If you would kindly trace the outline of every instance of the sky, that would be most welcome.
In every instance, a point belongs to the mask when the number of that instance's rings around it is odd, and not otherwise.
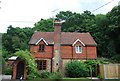
[[[118,3],[120,0],[0,0],[0,33],[6,33],[7,29],[8,26],[11,25],[14,27],[34,27],[34,24],[40,20],[41,18],[46,19],[50,18],[54,16],[61,11],[70,11],[78,13],[82,13],[86,10],[88,10],[92,12],[94,14],[105,14],[111,10],[114,6],[118,5]],[[109,2],[111,2],[110,3],[97,10],[96,9],[107,3]],[[95,10],[97,11],[94,11]]]

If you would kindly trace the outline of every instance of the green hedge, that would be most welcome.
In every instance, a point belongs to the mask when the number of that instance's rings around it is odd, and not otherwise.
[[[12,75],[12,73],[13,69],[11,68],[6,68],[5,71],[5,75]]]
[[[65,73],[67,77],[74,77],[74,78],[78,77],[89,76],[89,71],[85,64],[79,61],[71,61],[67,63],[65,68],[66,72],[67,73]]]

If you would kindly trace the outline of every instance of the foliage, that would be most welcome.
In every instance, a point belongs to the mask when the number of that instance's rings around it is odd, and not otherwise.
[[[21,50],[14,53],[14,55],[18,56],[21,60],[25,61],[26,65],[27,72],[28,74],[27,75],[27,79],[31,79],[32,78],[33,79],[38,77],[38,74],[37,65],[34,60],[30,54],[27,50],[25,51]]]
[[[62,31],[65,32],[90,32],[90,33],[93,37],[95,40],[97,44],[97,52],[99,57],[105,57],[110,58],[116,55],[120,54],[119,48],[120,48],[120,28],[120,10],[120,6],[115,6],[111,11],[106,14],[99,14],[95,15],[91,13],[91,12],[87,10],[82,13],[78,13],[69,11],[62,11],[57,14],[56,17],[57,18],[67,21],[62,24]],[[53,19],[49,18],[50,19],[42,19],[36,23],[35,22],[35,27],[32,28],[28,27],[22,28],[16,27],[12,27],[11,24],[8,28],[7,33],[2,34],[3,55],[5,59],[6,58],[9,57],[10,54],[14,53],[19,50],[29,50],[29,47],[28,42],[29,42],[31,37],[34,32],[34,31],[49,32],[53,32],[54,28],[53,27]],[[120,60],[116,58],[115,58],[113,59]]]
[[[26,78],[26,79],[31,80],[39,78],[40,77],[35,75],[37,74],[33,73],[29,73]]]
[[[99,74],[97,77],[101,79],[103,78],[102,75]]]
[[[6,62],[4,58],[2,56],[0,63],[2,65],[1,70],[2,68],[2,74],[4,74],[6,69]]]
[[[96,71],[97,73],[97,66],[99,63],[99,61],[97,60],[88,60],[84,61],[84,64],[86,64],[86,66],[89,70],[89,75],[91,74],[90,71],[90,67],[92,70],[92,76],[96,76],[97,75]]]
[[[2,47],[2,56],[5,60],[8,56],[8,51],[4,48],[6,47]]]
[[[48,78],[53,79],[61,79],[63,76],[61,72],[56,72],[52,73],[52,75]]]
[[[51,73],[45,70],[41,71],[39,73],[40,78],[49,78],[51,75]]]
[[[48,32],[53,32],[54,31],[53,24],[53,19],[48,19],[44,20],[46,19],[41,19],[41,20],[36,23],[35,22],[35,27],[32,29],[36,31],[46,32],[50,31]]]
[[[85,64],[79,61],[70,61],[72,62],[68,62],[65,67],[66,72],[66,76],[69,77],[79,77],[88,76],[89,75],[88,71],[89,71],[87,67],[86,68]]]
[[[6,68],[5,71],[5,75],[12,75],[12,73],[13,69],[11,68]]]
[[[120,62],[120,54],[113,56],[112,59],[118,62]]]
[[[104,58],[99,58],[100,63],[105,64],[109,64],[109,62],[104,61]],[[105,59],[106,59],[106,58],[105,57]]]
[[[28,42],[29,42],[31,37],[33,33],[33,30],[32,29],[28,27],[22,28],[17,27],[15,28],[10,25],[7,30],[7,33],[4,33],[2,37],[3,37],[2,40],[3,42],[2,43],[4,50],[5,53],[6,51],[8,55],[9,55],[16,52],[16,51],[21,50],[27,50],[25,49],[29,50],[29,47]]]
[[[45,70],[39,72],[39,77],[42,78],[46,78],[55,79],[59,79],[63,77],[64,76],[60,73],[62,72],[58,72],[50,73],[49,71]]]

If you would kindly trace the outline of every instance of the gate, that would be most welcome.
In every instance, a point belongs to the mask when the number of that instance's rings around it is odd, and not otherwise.
[[[103,78],[108,79],[116,79],[120,78],[120,64],[105,64],[103,65],[99,65],[100,67],[100,74]]]

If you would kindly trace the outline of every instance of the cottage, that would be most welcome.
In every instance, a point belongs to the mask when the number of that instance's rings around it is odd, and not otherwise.
[[[54,32],[37,32],[37,31],[33,34],[29,43],[30,47],[30,54],[31,52],[33,59],[34,57],[36,64],[37,62],[37,67],[39,71],[44,70],[49,70],[47,71],[54,72],[59,71],[64,73],[64,68],[67,62],[68,62],[72,60],[80,60],[93,59],[97,59],[97,55],[96,48],[97,45],[94,40],[90,34],[91,33],[75,33],[65,32],[61,32],[61,28],[62,22],[60,21],[55,21],[54,26]],[[16,61],[14,61],[13,68],[13,72],[12,79],[18,79],[22,76],[24,80],[26,77],[26,72],[25,63],[17,57],[16,56]],[[22,75],[21,73],[22,71]]]
[[[37,61],[38,69],[39,70],[47,70],[51,72],[59,71],[64,72],[64,68],[66,63],[71,60],[78,60],[93,59],[97,59],[96,47],[97,45],[94,40],[90,34],[91,33],[75,33],[65,32],[61,32],[61,24],[63,24],[59,21],[56,21],[54,24],[54,32],[37,32],[37,31],[33,34],[31,39],[29,43],[30,45],[30,51],[32,55],[33,58],[34,56],[36,63]]]

